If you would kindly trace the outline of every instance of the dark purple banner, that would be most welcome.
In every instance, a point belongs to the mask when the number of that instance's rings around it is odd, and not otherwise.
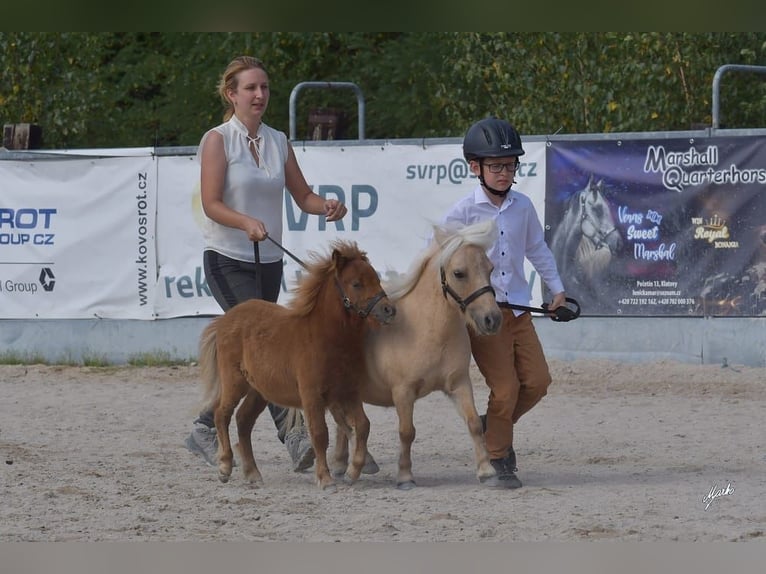
[[[766,316],[766,139],[755,137],[551,142],[546,160],[546,238],[555,256],[568,295],[578,299],[584,316]]]

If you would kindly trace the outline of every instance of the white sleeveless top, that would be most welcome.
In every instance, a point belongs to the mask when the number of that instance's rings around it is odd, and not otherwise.
[[[257,133],[260,167],[255,161],[250,150],[247,128],[235,115],[230,120],[206,132],[201,139],[197,152],[197,161],[201,163],[201,153],[208,135],[214,130],[223,136],[224,151],[227,162],[226,178],[223,193],[223,202],[233,209],[263,221],[270,237],[282,245],[283,210],[285,177],[285,166],[288,155],[286,134],[261,123]],[[254,244],[242,230],[222,225],[205,216],[203,211],[204,220],[203,229],[205,248],[240,261],[254,262]],[[260,262],[269,263],[281,260],[284,253],[272,242],[267,240],[259,243]]]

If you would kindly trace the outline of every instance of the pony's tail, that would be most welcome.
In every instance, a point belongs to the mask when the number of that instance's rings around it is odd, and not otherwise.
[[[203,387],[203,404],[205,409],[210,409],[216,407],[219,400],[220,394],[220,384],[218,372],[217,357],[217,319],[213,319],[203,331],[201,335],[199,349],[199,359],[201,383]]]

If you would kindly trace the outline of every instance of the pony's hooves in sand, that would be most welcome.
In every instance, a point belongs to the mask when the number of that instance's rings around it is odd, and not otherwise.
[[[227,475],[219,472],[218,478],[222,483],[226,483],[229,481],[230,477],[230,475]]]
[[[352,485],[357,482],[358,478],[358,476],[356,479],[351,477],[351,476],[347,473],[343,475],[343,480],[344,484],[348,485]]]
[[[374,474],[378,473],[380,469],[378,465],[374,459],[368,454],[366,458],[361,472],[364,474]]]
[[[410,480],[410,481],[401,482],[397,483],[397,489],[399,490],[406,491],[411,490],[416,487],[416,484],[414,480]]]
[[[334,482],[330,484],[326,485],[323,487],[319,486],[324,494],[332,494],[337,492],[337,486]]]

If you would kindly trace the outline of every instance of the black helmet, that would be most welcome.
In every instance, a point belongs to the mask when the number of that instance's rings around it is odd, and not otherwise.
[[[490,117],[478,121],[469,128],[463,140],[463,151],[466,161],[474,160],[482,158],[493,157],[522,156],[525,152],[522,147],[521,139],[515,128],[509,122],[494,117]]]

